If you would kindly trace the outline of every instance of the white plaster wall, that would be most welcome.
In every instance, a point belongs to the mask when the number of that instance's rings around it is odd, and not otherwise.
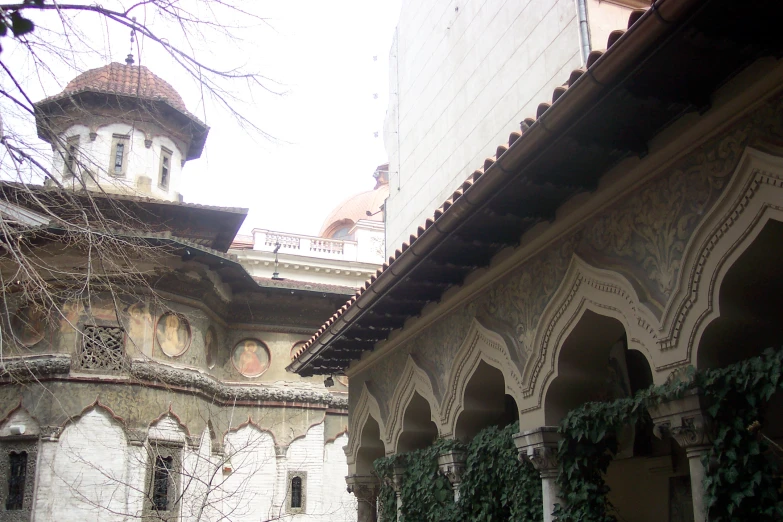
[[[286,481],[281,492],[281,498],[285,499],[288,492],[287,471],[307,471],[305,514],[286,517],[282,520],[293,521],[303,520],[324,522],[332,520],[330,514],[324,511],[323,491],[324,449],[324,423],[319,423],[308,430],[305,436],[294,441],[289,445],[284,463],[285,469],[283,476]]]
[[[68,426],[61,435],[58,443],[44,442],[38,468],[39,481],[35,505],[35,520],[56,522],[113,521],[126,519],[128,515],[128,498],[129,490],[126,480],[126,460],[128,446],[122,429],[104,409],[96,408],[86,413],[75,423]]]
[[[346,433],[324,446],[323,484],[323,521],[346,522],[353,522],[357,520],[357,500],[355,496],[347,492],[345,478],[348,474],[348,468],[343,447],[348,444],[348,437]]]
[[[519,129],[519,121],[534,114],[539,103],[551,100],[553,89],[566,81],[571,71],[581,65],[575,0],[468,0],[463,2],[427,0],[404,0],[396,37],[396,47],[391,50],[392,94],[385,129],[385,141],[390,162],[390,196],[387,202],[387,251],[393,251],[477,168],[481,167],[485,157],[494,155],[497,145],[507,142],[509,133]]]
[[[174,141],[160,134],[153,135],[151,145],[148,149],[145,145],[146,136],[143,132],[127,124],[117,123],[97,128],[95,141],[90,139],[90,129],[83,125],[73,125],[60,136],[63,141],[78,134],[80,160],[98,177],[102,187],[108,192],[119,192],[149,196],[166,200],[178,201],[182,179],[182,154]],[[110,165],[113,165],[112,144],[114,134],[130,136],[124,176],[116,176],[108,174]],[[170,178],[168,190],[158,186],[161,146],[172,151]],[[61,152],[54,151],[53,170],[62,176],[64,164]],[[138,180],[141,176],[151,178],[151,188],[142,190],[138,187]],[[66,185],[71,186],[73,181],[67,180]]]
[[[266,520],[272,512],[272,501],[276,472],[276,459],[273,439],[270,434],[261,431],[249,424],[226,436],[226,452],[230,459],[226,465],[231,467],[232,471],[225,479],[220,488],[212,492],[213,497],[212,501],[221,503],[220,512],[228,519],[236,522]]]
[[[357,225],[354,230],[355,237],[357,245],[357,259],[359,262],[370,263],[381,265],[385,260],[384,230],[382,227]],[[360,221],[360,224],[365,222]]]

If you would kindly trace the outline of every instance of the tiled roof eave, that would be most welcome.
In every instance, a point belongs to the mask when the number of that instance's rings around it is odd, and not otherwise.
[[[522,122],[522,133],[511,133],[508,144],[499,146],[496,157],[486,159],[483,170],[477,170],[418,230],[389,260],[380,271],[319,329],[298,353],[287,369],[305,375],[345,368],[348,359],[357,359],[359,351],[371,349],[375,342],[366,336],[358,345],[346,349],[345,341],[321,357],[321,353],[331,348],[352,325],[361,319],[359,330],[367,333],[366,325],[383,312],[388,300],[381,300],[391,289],[416,273],[415,269],[438,247],[448,241],[453,232],[475,215],[478,208],[486,205],[518,180],[519,173],[524,171],[524,179],[537,176],[536,171],[528,166],[543,166],[538,160],[554,156],[551,148],[558,140],[572,131],[590,132],[598,118],[607,115],[596,111],[595,107],[614,107],[613,103],[623,94],[624,82],[643,70],[645,75],[668,65],[666,58],[679,48],[675,45],[668,46],[668,42],[692,23],[716,16],[729,16],[726,9],[729,0],[658,0],[647,13],[635,12],[630,16],[628,32],[616,31],[609,36],[609,50],[605,53],[593,51],[587,61],[586,70],[573,71],[567,85],[556,89],[550,103],[541,103],[535,117]],[[732,68],[748,62],[739,51],[721,70],[731,75]],[[648,69],[643,68],[659,50],[661,59]],[[640,113],[634,117],[646,117],[644,105],[637,105],[632,108]],[[638,144],[630,142],[627,152],[644,153],[634,149]],[[696,60],[701,48],[688,58]],[[674,120],[666,119],[654,125],[663,125]],[[664,116],[678,110],[675,104]],[[654,134],[656,127],[651,123],[647,128]],[[669,101],[663,100],[662,106],[673,106]],[[714,89],[713,84],[705,83],[705,88]],[[384,336],[368,336],[381,341]],[[758,45],[770,45],[762,39]],[[744,49],[740,41],[736,49]],[[606,134],[616,140],[615,134]],[[427,301],[438,300],[428,296]],[[377,304],[379,312],[372,310]]]

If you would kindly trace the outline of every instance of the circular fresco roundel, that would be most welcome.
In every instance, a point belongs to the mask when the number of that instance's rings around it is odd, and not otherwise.
[[[232,362],[239,373],[246,377],[252,378],[257,377],[264,373],[268,369],[270,362],[270,356],[269,351],[265,344],[259,340],[255,339],[244,339],[238,343],[234,348],[232,356]]]
[[[191,333],[190,326],[186,318],[179,314],[172,312],[165,312],[158,320],[156,327],[156,340],[159,347],[167,356],[174,357],[180,356],[186,352],[190,345],[191,341]]]

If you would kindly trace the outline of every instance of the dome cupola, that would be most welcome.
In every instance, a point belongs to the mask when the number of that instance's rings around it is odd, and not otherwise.
[[[361,220],[384,223],[383,208],[384,202],[389,195],[388,176],[388,164],[378,166],[373,175],[376,180],[375,189],[354,195],[340,203],[329,215],[324,222],[319,235],[326,238],[347,239],[351,237],[354,226]]]
[[[63,185],[76,187],[99,188],[104,191],[135,194],[167,200],[179,200],[183,165],[186,161],[200,157],[210,128],[188,111],[182,98],[172,86],[143,66],[134,66],[130,57],[125,64],[113,63],[82,73],[69,82],[63,92],[34,104],[38,136],[52,145],[54,152],[54,169]]]

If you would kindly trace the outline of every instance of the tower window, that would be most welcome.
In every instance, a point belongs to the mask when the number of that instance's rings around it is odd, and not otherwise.
[[[173,467],[173,457],[169,456],[168,457],[156,456],[155,461],[152,502],[153,508],[158,511],[167,511],[169,508],[169,488]]]
[[[291,481],[291,508],[302,508],[302,481],[301,477],[296,476]]]
[[[172,154],[168,149],[161,147],[161,157],[159,177],[159,185],[161,188],[168,189],[170,177],[171,162],[171,158]]]
[[[113,142],[112,153],[110,159],[110,172],[116,176],[124,175],[127,162],[127,157],[129,141],[128,136],[122,135],[113,135]]]
[[[74,175],[76,166],[78,162],[78,157],[79,135],[69,137],[66,141],[65,162],[64,177],[70,177]]]
[[[306,494],[307,472],[303,471],[288,471],[288,488],[286,502],[286,511],[290,514],[302,514],[306,512]]]
[[[9,452],[8,494],[5,509],[8,511],[17,511],[23,509],[23,505],[27,471],[27,452],[23,451],[19,452]]]

